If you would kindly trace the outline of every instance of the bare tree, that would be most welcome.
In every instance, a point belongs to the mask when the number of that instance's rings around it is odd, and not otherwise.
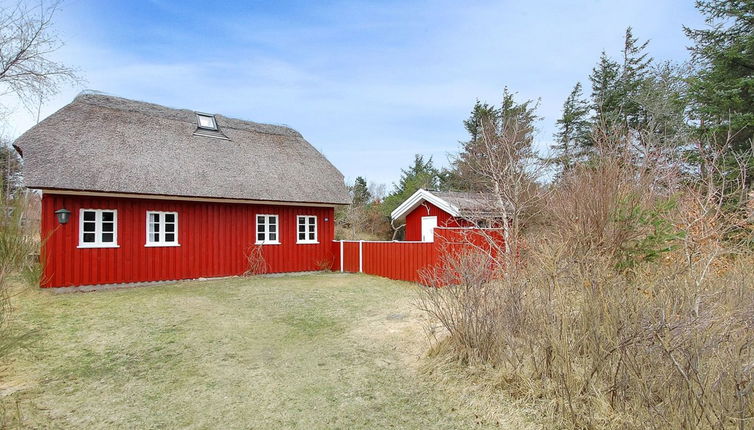
[[[475,145],[476,155],[466,160],[466,168],[472,171],[474,175],[484,181],[491,195],[487,198],[492,199],[496,212],[493,218],[495,223],[501,223],[503,228],[507,254],[518,255],[523,245],[522,234],[526,221],[538,213],[542,195],[537,182],[544,168],[532,150],[532,123],[520,120],[516,115],[506,119],[500,128],[489,122],[483,121],[480,136]]]
[[[51,96],[57,93],[62,84],[76,82],[80,80],[75,70],[51,58],[51,54],[64,45],[52,28],[52,20],[60,4],[58,0],[47,4],[41,2],[34,6],[30,6],[19,0],[14,6],[0,6],[0,95],[15,95],[30,112],[34,112],[38,107]]]

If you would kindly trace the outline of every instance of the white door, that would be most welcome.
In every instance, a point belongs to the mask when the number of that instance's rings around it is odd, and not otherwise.
[[[437,226],[437,216],[429,216],[427,217],[422,217],[421,224],[422,242],[434,242],[434,230]]]

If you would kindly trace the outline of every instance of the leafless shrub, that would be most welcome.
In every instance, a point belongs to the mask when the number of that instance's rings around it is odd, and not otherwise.
[[[247,264],[247,268],[243,276],[254,276],[267,273],[268,271],[268,266],[264,257],[262,245],[252,245],[246,254]]]
[[[390,239],[393,231],[389,221],[381,212],[379,202],[374,202],[367,205],[351,205],[340,208],[336,214],[336,229],[335,234],[337,239],[346,240],[383,240]]]
[[[497,293],[498,284],[492,282],[494,271],[489,254],[472,249],[458,253],[443,253],[442,264],[424,270],[421,275],[422,283],[429,287],[419,297],[419,306],[451,333],[450,339],[458,344],[458,350],[469,354],[467,358],[492,359],[498,352],[499,319],[493,314],[500,309],[496,299],[501,296]]]
[[[547,224],[523,232],[528,248],[516,270],[504,270],[506,263],[482,264],[471,256],[451,256],[442,268],[425,276],[431,287],[422,289],[420,305],[447,334],[439,339],[444,353],[468,363],[477,362],[492,365],[489,382],[520,398],[545,400],[554,410],[550,425],[561,428],[751,428],[754,420],[754,279],[749,275],[754,256],[741,239],[752,231],[742,191],[745,181],[727,171],[714,174],[716,162],[707,166],[708,175],[693,181],[682,181],[681,168],[646,144],[641,154],[627,144],[598,149],[590,162],[571,171],[543,197]],[[482,267],[496,267],[495,276],[482,275]]]
[[[332,271],[332,270],[334,263],[332,258],[326,258],[318,260],[315,263],[319,271]]]

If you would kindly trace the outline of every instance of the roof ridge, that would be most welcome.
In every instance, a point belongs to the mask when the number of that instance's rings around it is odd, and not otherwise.
[[[176,108],[159,104],[117,96],[94,90],[84,90],[75,97],[74,101],[123,111],[136,112],[148,115],[153,115],[172,120],[186,122],[195,122],[195,116],[198,111],[182,108]],[[288,126],[250,121],[227,116],[219,113],[212,114],[222,119],[222,128],[246,130],[275,135],[303,137],[298,131]]]

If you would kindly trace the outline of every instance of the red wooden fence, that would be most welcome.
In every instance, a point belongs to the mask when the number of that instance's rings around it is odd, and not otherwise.
[[[365,273],[392,279],[419,282],[422,270],[442,263],[442,256],[448,253],[455,253],[465,249],[482,249],[494,256],[503,243],[502,231],[497,229],[444,228],[436,228],[434,242],[398,241],[333,241],[333,270],[342,272]]]

